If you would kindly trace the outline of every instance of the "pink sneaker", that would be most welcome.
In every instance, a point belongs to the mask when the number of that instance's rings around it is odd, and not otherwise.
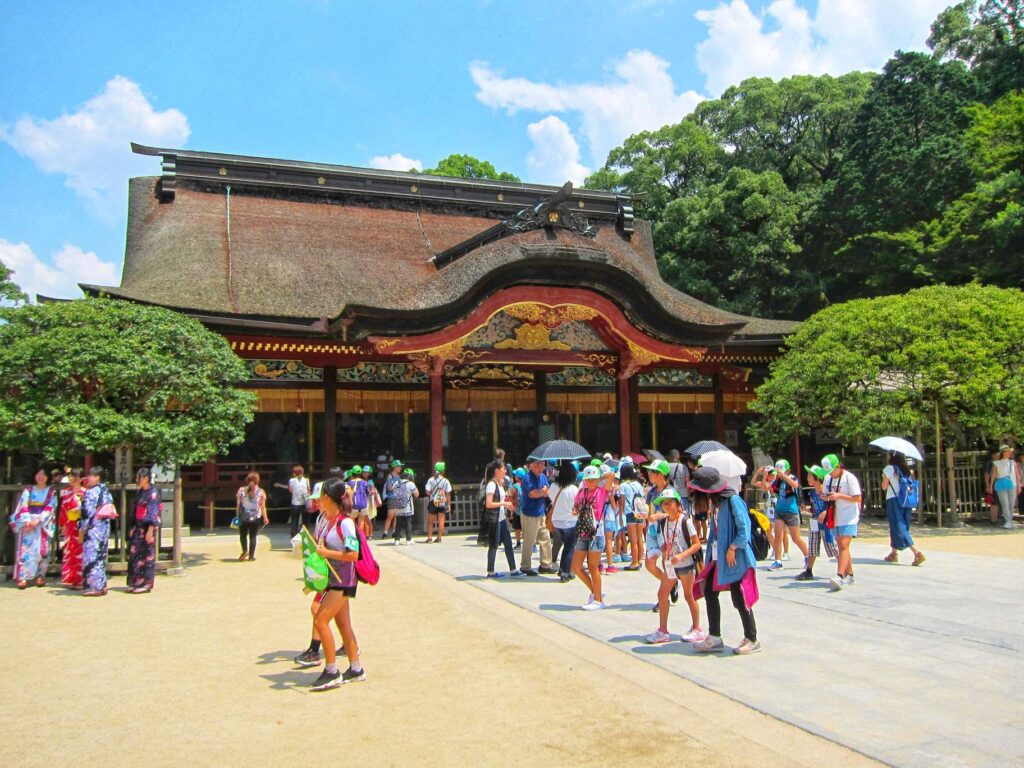
[[[701,629],[696,629],[692,628],[689,632],[681,636],[681,641],[689,643],[700,643],[705,639],[706,635]]]
[[[604,569],[605,574],[606,573],[611,574],[618,573],[619,569],[614,566],[609,566]]]

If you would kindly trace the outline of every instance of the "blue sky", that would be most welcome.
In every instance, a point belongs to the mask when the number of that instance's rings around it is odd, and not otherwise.
[[[74,297],[78,281],[118,285],[123,252],[127,177],[159,173],[158,160],[130,155],[128,141],[214,151],[378,167],[429,166],[452,152],[472,153],[531,182],[581,181],[629,134],[679,120],[700,101],[747,77],[879,69],[896,48],[923,48],[930,22],[949,0],[653,0],[380,2],[329,0],[249,0],[245,2],[61,2],[13,0],[0,6],[0,260],[17,271],[14,280],[33,293]]]

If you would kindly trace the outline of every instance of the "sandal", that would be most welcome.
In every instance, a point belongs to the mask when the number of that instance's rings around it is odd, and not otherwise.
[[[16,587],[21,590],[27,589],[28,585],[28,584],[26,580],[18,580],[20,581],[16,582]]]
[[[920,566],[925,562],[926,558],[924,554],[919,552],[915,557],[912,563],[913,566]]]
[[[238,561],[245,561],[247,558],[247,554],[243,552],[240,556],[239,555]]]
[[[45,578],[41,577],[37,577],[34,582],[35,586],[40,587],[46,587],[46,582]]]
[[[892,550],[888,555],[883,558],[885,562],[893,563],[894,562],[898,562],[898,553]]]

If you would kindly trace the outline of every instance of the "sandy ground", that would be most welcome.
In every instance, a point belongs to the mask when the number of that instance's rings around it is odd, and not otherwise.
[[[658,766],[869,765],[867,758],[761,714],[384,548],[376,549],[386,576],[377,587],[360,589],[353,615],[369,680],[316,695],[307,687],[318,672],[298,670],[289,660],[309,642],[308,599],[300,590],[299,560],[262,539],[257,563],[237,563],[237,541],[226,535],[187,539],[190,566],[185,577],[160,577],[152,595],[125,594],[119,578],[108,596],[93,600],[56,588],[0,589],[0,735],[0,765],[20,767],[66,765],[277,765],[340,759],[374,765],[558,766],[581,761],[594,766]]]

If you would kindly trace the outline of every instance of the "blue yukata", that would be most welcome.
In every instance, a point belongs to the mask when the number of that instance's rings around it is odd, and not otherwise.
[[[55,508],[56,494],[52,488],[46,487],[42,489],[32,486],[23,491],[14,512],[10,517],[10,525],[16,536],[15,547],[16,557],[14,569],[14,581],[25,581],[36,578],[45,578],[47,561],[55,532]],[[30,528],[26,526],[34,520],[37,524]]]
[[[96,514],[102,506],[114,502],[105,484],[101,483],[88,489],[83,496],[81,518],[79,522],[79,530],[85,532],[85,539],[83,549],[83,578],[86,591],[104,592],[107,586],[106,567],[110,526],[110,521],[106,519],[99,519]]]

